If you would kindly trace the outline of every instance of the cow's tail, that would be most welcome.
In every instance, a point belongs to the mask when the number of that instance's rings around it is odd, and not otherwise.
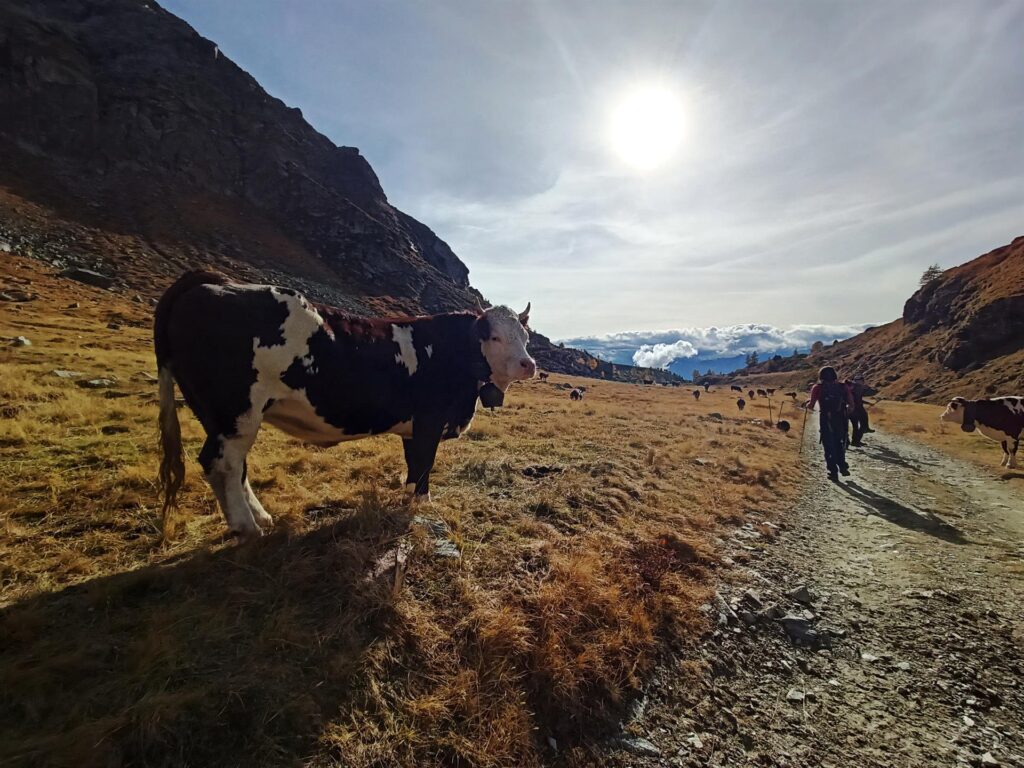
[[[184,455],[175,400],[175,383],[170,366],[160,366],[158,374],[159,398],[159,421],[161,457],[159,471],[159,486],[163,496],[162,519],[162,527],[165,538],[170,538],[173,534],[171,515],[176,503],[177,494],[183,483],[185,475]]]
[[[173,370],[173,353],[170,345],[169,330],[173,305],[180,296],[193,288],[203,285],[227,283],[227,279],[218,273],[203,271],[192,271],[184,274],[167,289],[157,304],[154,315],[154,343],[158,372],[159,406],[160,460],[158,484],[163,499],[162,512],[162,526],[165,539],[173,537],[172,513],[176,505],[177,495],[184,481],[185,473],[184,455],[175,399],[175,382]]]

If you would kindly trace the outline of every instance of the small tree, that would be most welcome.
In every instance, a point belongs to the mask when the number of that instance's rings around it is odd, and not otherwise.
[[[692,372],[692,382],[697,383],[701,377],[701,372],[695,368]]]
[[[752,367],[758,364],[759,360],[758,355],[756,351],[751,351],[753,352],[748,353],[745,360],[747,367]]]
[[[812,344],[811,351],[813,353],[821,352],[824,348],[824,342],[820,341],[816,341]]]
[[[924,287],[942,275],[944,270],[937,264],[931,264],[923,273],[919,282],[919,287]]]

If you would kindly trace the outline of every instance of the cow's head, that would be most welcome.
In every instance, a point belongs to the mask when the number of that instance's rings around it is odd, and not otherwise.
[[[481,351],[490,369],[490,381],[503,393],[513,381],[531,379],[536,373],[536,364],[527,351],[528,334],[527,327],[530,308],[529,303],[525,310],[518,314],[505,306],[497,306],[481,311],[476,321],[476,325]]]
[[[970,402],[962,397],[957,397],[949,402],[946,409],[940,417],[940,420],[961,425],[961,429],[966,432],[973,432],[975,429],[974,415],[971,413]]]

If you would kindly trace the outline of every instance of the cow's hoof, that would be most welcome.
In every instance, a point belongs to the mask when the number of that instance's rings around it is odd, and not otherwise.
[[[255,516],[256,522],[259,527],[263,529],[267,529],[273,527],[274,522],[272,516],[264,511],[262,514],[257,513]]]
[[[431,502],[431,497],[429,493],[425,494],[412,494],[408,499],[409,506],[417,507],[432,503]]]
[[[228,536],[234,538],[239,545],[247,543],[261,538],[264,534],[263,529],[257,525],[252,528],[248,528],[237,530],[230,530]]]

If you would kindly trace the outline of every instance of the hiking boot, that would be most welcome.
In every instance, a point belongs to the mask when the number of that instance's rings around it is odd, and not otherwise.
[[[840,469],[841,474],[846,477],[850,476],[851,474],[850,470],[848,466],[845,466]]]
[[[835,470],[828,471],[828,478],[831,482],[836,483],[839,481],[838,475]]]
[[[876,431],[873,429],[867,428],[863,431],[865,431],[865,433],[873,433]]]

